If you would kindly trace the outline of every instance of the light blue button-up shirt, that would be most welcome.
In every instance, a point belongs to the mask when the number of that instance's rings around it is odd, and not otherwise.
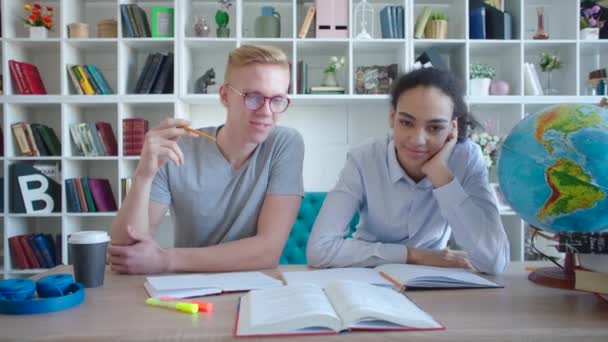
[[[468,140],[456,145],[448,161],[448,166],[455,177],[452,182],[435,189],[429,179],[425,178],[417,183],[408,176],[398,162],[392,135],[354,148],[349,152],[346,163],[333,190],[329,192],[314,225],[307,247],[307,258],[310,265],[317,267],[375,266],[386,263],[406,263],[407,246],[419,248],[444,249],[453,230],[455,240],[467,253],[474,267],[483,272],[490,273],[502,272],[509,262],[509,245],[488,180],[487,173],[479,146]],[[360,214],[360,220],[353,238],[343,239],[349,229],[348,225],[357,210]]]

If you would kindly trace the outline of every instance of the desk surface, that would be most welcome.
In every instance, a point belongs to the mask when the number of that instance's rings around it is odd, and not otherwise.
[[[528,281],[524,263],[512,263],[506,273],[492,278],[505,285],[505,289],[481,289],[413,291],[407,293],[419,306],[448,328],[444,331],[414,332],[387,332],[379,333],[359,332],[347,333],[336,336],[323,336],[301,337],[307,341],[343,340],[354,341],[376,340],[380,337],[385,341],[419,340],[430,341],[500,340],[507,341],[574,341],[578,342],[595,340],[608,342],[608,303],[591,294],[579,292],[545,288]],[[144,276],[127,276],[107,273],[104,287],[87,290],[85,302],[78,307],[50,314],[23,316],[0,315],[0,339],[81,341],[96,340],[187,340],[226,341],[233,339],[233,331],[239,293],[204,297],[206,301],[214,302],[214,310],[212,314],[200,313],[196,316],[145,306],[144,301],[147,295],[143,287]],[[64,266],[53,269],[53,273],[71,271],[71,267]],[[280,268],[285,270],[304,269],[300,265]],[[276,276],[280,272],[273,270],[265,272]],[[267,339],[275,342],[281,338]],[[241,341],[258,340],[249,338]]]

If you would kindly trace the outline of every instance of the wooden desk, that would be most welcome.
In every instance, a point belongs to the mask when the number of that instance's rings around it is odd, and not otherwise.
[[[505,274],[494,278],[506,286],[502,289],[410,291],[407,295],[426,311],[447,327],[446,331],[369,333],[365,332],[348,333],[335,336],[319,336],[297,338],[305,341],[400,341],[409,340],[432,341],[468,341],[472,340],[495,341],[608,341],[608,304],[591,294],[546,288],[528,282],[525,266],[531,264],[513,263]],[[238,294],[204,297],[215,305],[212,314],[200,313],[195,316],[147,306],[143,303],[147,295],[143,287],[144,276],[126,276],[107,273],[104,287],[95,289],[87,289],[85,302],[78,307],[51,314],[23,316],[12,316],[0,315],[0,339],[19,340],[45,340],[78,341],[99,340],[108,341],[132,339],[143,340],[190,340],[223,341],[232,340]],[[71,272],[70,267],[62,266],[51,272]],[[281,269],[303,269],[299,265]],[[268,272],[277,276],[277,270]],[[267,339],[275,342],[281,338]],[[252,341],[257,339],[240,339],[244,341]]]

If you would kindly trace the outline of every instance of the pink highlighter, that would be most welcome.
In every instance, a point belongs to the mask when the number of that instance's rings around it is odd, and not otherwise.
[[[186,302],[194,304],[198,304],[199,312],[204,312],[211,313],[213,309],[213,304],[209,302],[197,301],[183,300],[183,299],[166,296],[165,296],[158,298],[163,301],[180,302]]]

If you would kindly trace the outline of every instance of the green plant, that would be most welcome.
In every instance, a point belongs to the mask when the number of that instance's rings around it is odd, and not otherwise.
[[[232,5],[232,0],[218,0],[221,6],[221,8],[216,11],[215,16],[215,20],[219,28],[220,27],[227,27],[230,19],[228,11]]]
[[[554,55],[549,52],[546,51],[542,51],[540,55],[539,64],[543,72],[548,72],[554,70],[560,69],[561,68],[563,63],[562,62],[557,55]]]
[[[495,68],[487,64],[479,63],[472,63],[470,66],[469,74],[469,78],[472,79],[480,79],[485,78],[494,79],[495,77]]]
[[[325,68],[323,72],[326,73],[333,73],[337,71],[339,69],[344,66],[345,62],[345,57],[338,58],[337,56],[334,56],[330,57],[329,65]]]
[[[439,10],[432,12],[429,18],[429,21],[438,20],[448,20],[448,16],[447,12]]]

